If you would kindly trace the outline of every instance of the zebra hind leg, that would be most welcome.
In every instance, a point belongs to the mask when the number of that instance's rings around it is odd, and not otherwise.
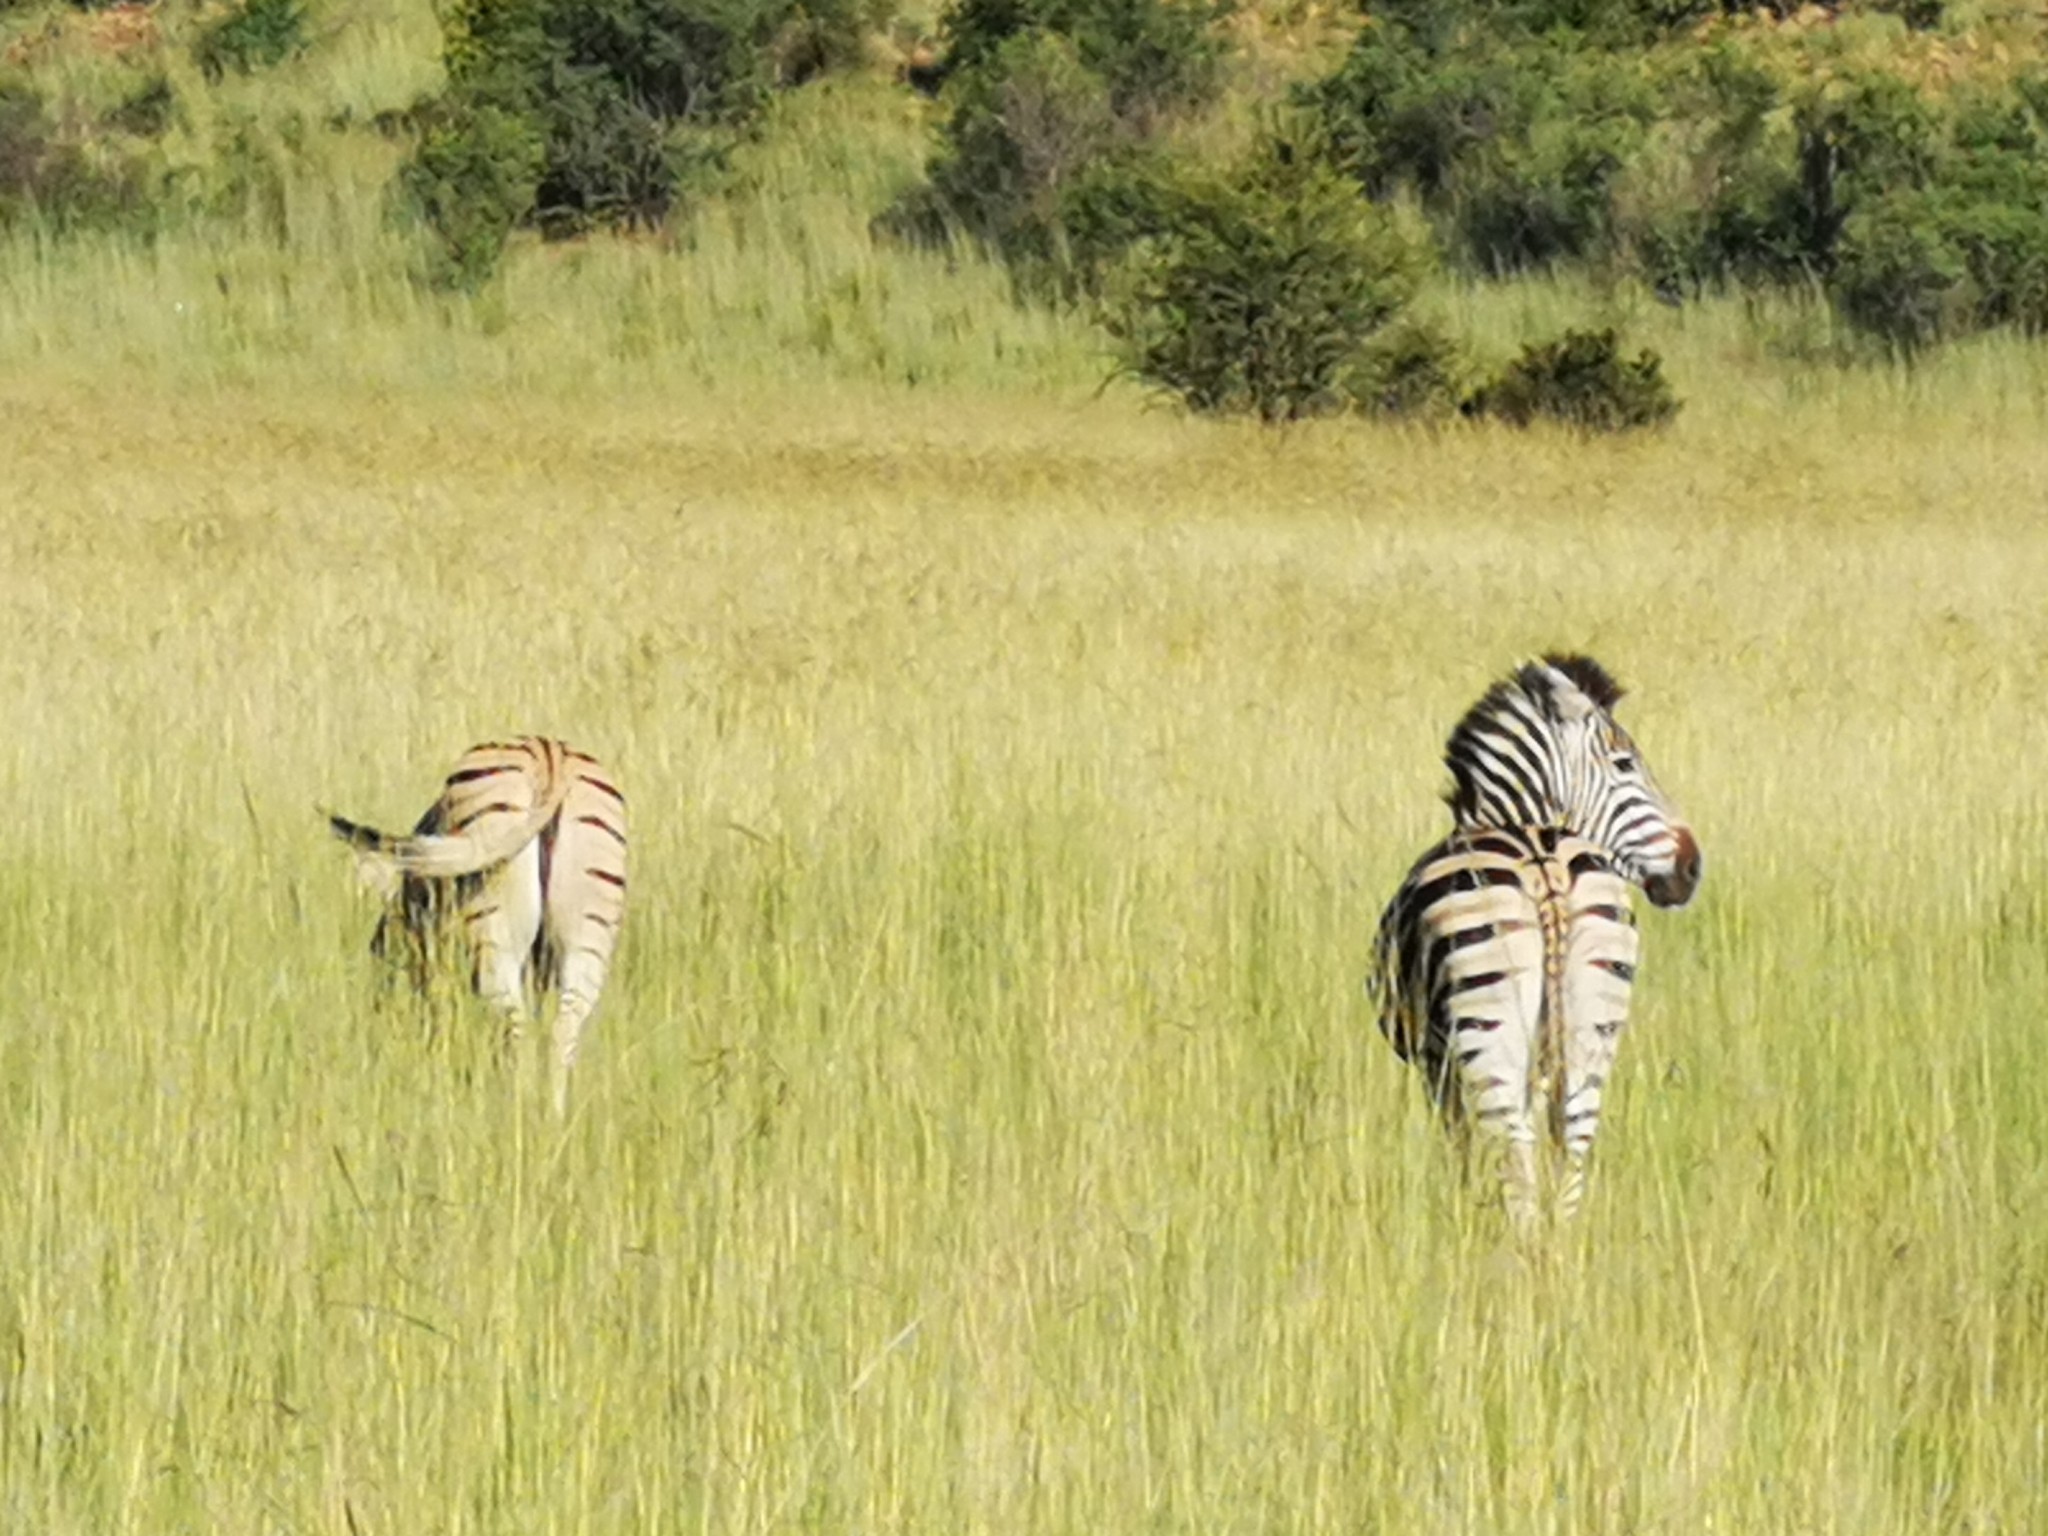
[[[595,1009],[606,974],[606,957],[586,948],[573,949],[561,962],[559,998],[553,1029],[552,1087],[554,1110],[559,1115],[566,1113],[569,1080],[575,1066],[583,1033]]]
[[[530,843],[497,871],[474,887],[461,908],[461,921],[466,925],[473,954],[475,991],[506,1019],[509,1038],[517,1044],[530,1017],[531,964],[542,923],[539,848]]]
[[[1534,1138],[1514,1137],[1508,1141],[1502,1157],[1501,1172],[1503,1202],[1510,1225],[1518,1237],[1526,1237],[1533,1233],[1539,1224],[1543,1209],[1544,1181]]]

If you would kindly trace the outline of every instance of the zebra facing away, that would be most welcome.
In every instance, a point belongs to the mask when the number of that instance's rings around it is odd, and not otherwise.
[[[1446,748],[1454,831],[1415,864],[1381,919],[1371,990],[1378,1002],[1380,1027],[1402,1059],[1415,1063],[1449,1128],[1497,1148],[1508,1213],[1518,1227],[1528,1227],[1553,1186],[1560,1217],[1572,1215],[1582,1199],[1586,1164],[1628,1009],[1640,946],[1628,889],[1637,885],[1658,908],[1684,906],[1698,886],[1703,865],[1698,844],[1611,713],[1622,691],[1599,664],[1583,656],[1550,654],[1495,684],[1455,727]]]
[[[332,831],[355,850],[370,879],[388,898],[371,950],[424,988],[444,956],[466,959],[475,993],[508,1014],[516,1038],[539,996],[555,990],[553,1088],[556,1111],[566,1108],[567,1084],[584,1027],[596,1007],[619,936],[625,906],[626,816],[624,797],[598,761],[556,739],[524,737],[474,746],[451,768],[439,797],[407,836],[393,836],[330,814]]]

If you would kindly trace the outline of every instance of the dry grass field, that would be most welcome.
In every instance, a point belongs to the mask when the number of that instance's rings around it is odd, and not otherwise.
[[[2048,1526],[2048,388],[2039,348],[1995,339],[1906,370],[1825,366],[1826,319],[1796,305],[1663,308],[1624,291],[1440,288],[1429,301],[1499,355],[1566,320],[1620,321],[1662,352],[1686,413],[1646,440],[1331,424],[1279,434],[1185,421],[1116,383],[1083,319],[1011,307],[998,272],[871,244],[864,214],[916,171],[918,109],[859,83],[792,97],[735,184],[667,239],[525,249],[475,302],[423,296],[377,202],[395,150],[360,137],[311,140],[276,229],[59,248],[0,243],[0,1079],[0,1531],[70,1535],[765,1532],[2023,1533]],[[1684,913],[1643,913],[1646,961],[1584,1221],[1552,1246],[1519,1252],[1456,1171],[1413,1078],[1379,1039],[1360,992],[1380,905],[1444,822],[1438,750],[1454,718],[1506,666],[1550,646],[1590,650],[1636,689],[1620,711],[1707,851],[1704,892]],[[633,910],[565,1123],[475,1005],[384,998],[364,947],[375,912],[313,808],[404,823],[470,741],[510,731],[559,732],[616,765],[634,805]],[[394,0],[309,62],[235,90],[369,113],[431,80],[427,8]]]
[[[65,374],[16,381],[0,413],[0,593],[5,599],[0,1081],[0,1526],[54,1533],[209,1531],[2026,1531],[2043,1519],[2048,1308],[2042,689],[2048,678],[2048,451],[2032,408],[1985,380],[2019,353],[1928,380],[1838,377],[1824,396],[1721,394],[1651,442],[1335,428],[1278,436],[1184,423],[1117,394],[654,399],[595,380],[582,397],[83,385]],[[1456,1178],[1414,1082],[1377,1037],[1358,991],[1380,902],[1440,823],[1438,743],[1489,676],[1536,646],[1588,647],[1638,688],[1623,712],[1707,847],[1708,884],[1692,910],[1646,916],[1646,969],[1586,1220],[1556,1251],[1519,1255]],[[380,1003],[363,944],[372,915],[314,802],[395,823],[416,812],[462,744],[516,728],[563,732],[617,763],[635,804],[635,891],[627,944],[564,1127],[477,1011]]]

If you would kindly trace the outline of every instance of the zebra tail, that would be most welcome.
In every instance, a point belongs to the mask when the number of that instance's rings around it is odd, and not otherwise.
[[[572,775],[558,774],[537,803],[519,821],[492,819],[494,824],[481,830],[456,834],[418,834],[396,837],[326,812],[333,833],[355,850],[359,860],[379,883],[403,875],[432,879],[451,879],[484,872],[514,857],[557,817],[572,782]]]

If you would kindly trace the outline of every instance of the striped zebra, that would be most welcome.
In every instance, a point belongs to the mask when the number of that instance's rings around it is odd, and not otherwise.
[[[1465,1141],[1475,1132],[1498,1147],[1506,1205],[1517,1226],[1527,1227],[1551,1188],[1560,1216],[1570,1217],[1582,1198],[1586,1164],[1627,1014],[1640,946],[1628,889],[1638,885],[1657,907],[1683,906],[1698,888],[1702,865],[1698,844],[1611,713],[1623,691],[1599,664],[1583,656],[1550,654],[1495,684],[1454,728],[1446,748],[1454,831],[1416,863],[1380,920],[1373,984],[1381,1029],[1402,1059],[1415,1063],[1447,1125]]]
[[[479,996],[508,1014],[516,1038],[541,994],[559,992],[553,1029],[555,1106],[561,1111],[584,1027],[598,1003],[625,913],[626,813],[623,795],[597,760],[553,738],[524,737],[474,746],[455,763],[438,798],[407,836],[393,836],[330,814],[332,831],[355,849],[370,877],[389,899],[372,941],[372,951],[424,989],[445,958],[468,962],[470,984]]]

